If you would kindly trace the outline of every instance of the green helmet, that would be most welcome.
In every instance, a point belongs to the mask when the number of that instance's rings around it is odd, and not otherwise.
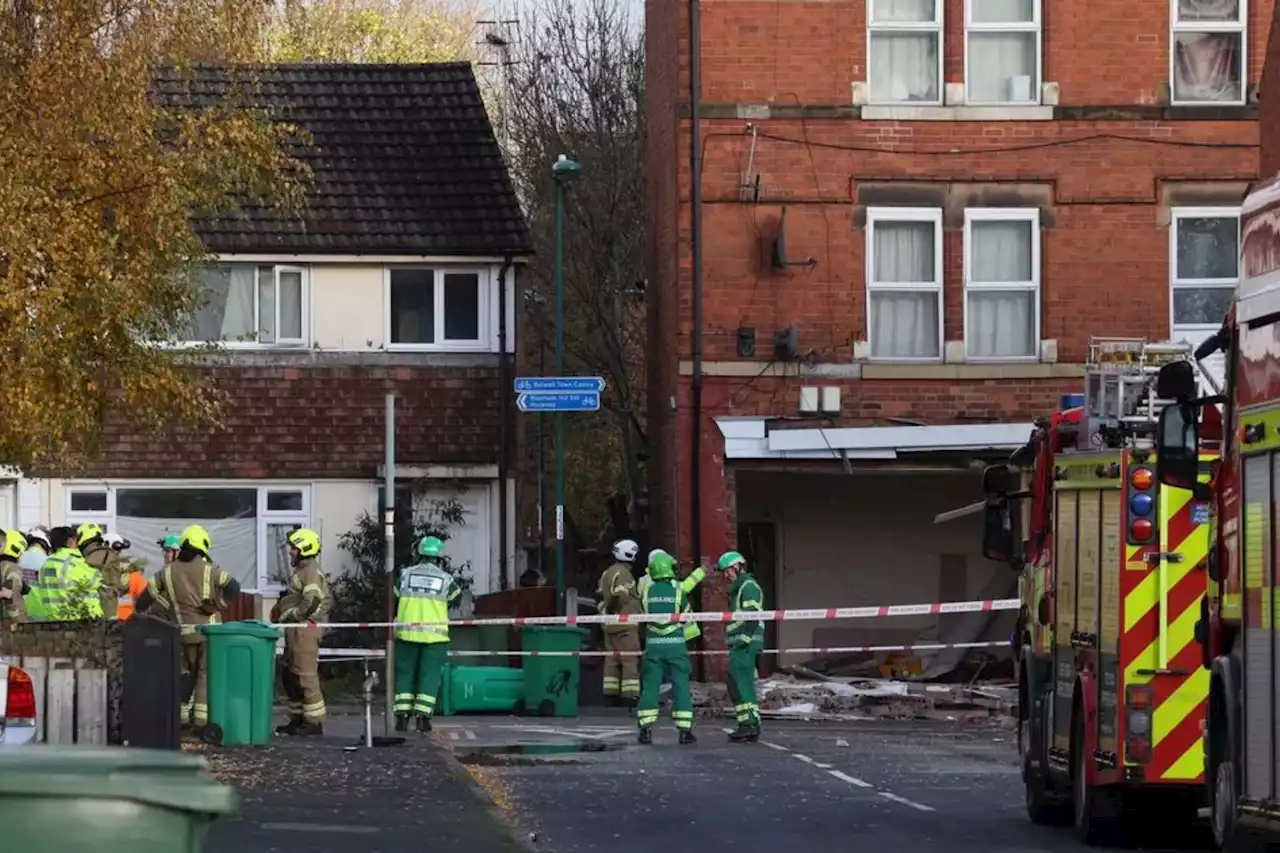
[[[676,565],[674,558],[664,552],[653,556],[650,561],[648,569],[648,574],[654,581],[674,578]]]
[[[735,550],[725,552],[720,557],[717,564],[717,569],[722,572],[727,570],[733,566],[746,563],[745,557],[739,552]]]
[[[435,536],[427,536],[422,538],[418,545],[418,552],[420,556],[427,557],[441,557],[443,550],[443,544],[442,540]]]
[[[179,550],[181,546],[181,538],[176,534],[169,534],[157,543],[165,550]]]

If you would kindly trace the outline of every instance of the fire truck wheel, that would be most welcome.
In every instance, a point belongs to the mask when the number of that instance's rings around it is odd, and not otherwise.
[[[1216,849],[1230,849],[1235,834],[1237,798],[1238,797],[1236,767],[1230,756],[1224,756],[1215,762],[1213,784],[1211,788],[1211,797],[1210,820]]]
[[[1117,842],[1120,838],[1122,806],[1115,791],[1090,785],[1087,780],[1083,712],[1077,707],[1073,715],[1076,720],[1071,752],[1072,758],[1072,800],[1075,832],[1081,843],[1092,846],[1108,846]]]

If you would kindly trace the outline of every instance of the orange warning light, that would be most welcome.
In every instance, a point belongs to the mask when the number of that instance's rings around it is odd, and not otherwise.
[[[1151,469],[1147,468],[1136,468],[1131,475],[1131,483],[1135,489],[1141,490],[1145,491],[1151,487],[1154,481],[1153,475]]]

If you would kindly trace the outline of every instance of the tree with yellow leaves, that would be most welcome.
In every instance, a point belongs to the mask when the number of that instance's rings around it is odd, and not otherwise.
[[[265,59],[275,62],[425,63],[470,59],[474,53],[473,32],[475,13],[472,0],[284,0],[283,5],[278,5],[266,32]]]
[[[142,426],[161,427],[172,420],[216,418],[216,400],[189,368],[191,356],[156,344],[181,339],[200,298],[193,274],[206,255],[191,218],[233,211],[237,203],[301,205],[306,178],[283,144],[290,131],[232,98],[221,107],[171,109],[151,97],[155,67],[182,69],[197,60],[242,60],[259,55],[270,8],[259,0],[6,0],[0,3],[0,329],[0,462],[26,468],[56,462],[62,466],[93,449],[109,409],[122,406]],[[248,93],[253,80],[239,81]]]

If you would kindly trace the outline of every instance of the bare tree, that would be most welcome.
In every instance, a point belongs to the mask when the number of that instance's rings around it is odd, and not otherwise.
[[[537,254],[524,280],[525,336],[549,358],[554,338],[553,269],[554,223],[552,165],[561,153],[578,160],[583,171],[567,192],[565,255],[565,334],[566,372],[605,377],[607,384],[600,415],[571,418],[569,448],[572,468],[566,505],[582,532],[604,533],[606,497],[623,492],[629,499],[631,525],[636,523],[635,499],[644,488],[643,453],[647,441],[644,422],[643,190],[642,177],[643,33],[620,0],[541,0],[519,23],[501,66],[504,80],[495,93],[500,137],[506,140],[510,169],[534,232]]]

